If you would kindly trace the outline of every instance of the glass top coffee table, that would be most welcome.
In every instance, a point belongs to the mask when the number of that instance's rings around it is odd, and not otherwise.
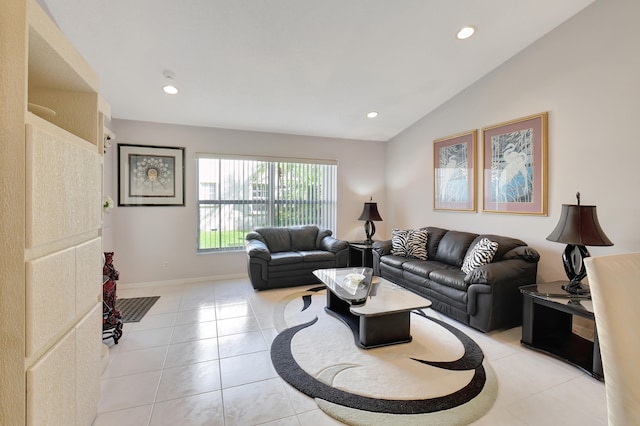
[[[344,322],[352,331],[357,346],[367,349],[382,346],[410,342],[412,338],[410,334],[410,314],[412,310],[431,307],[431,301],[388,281],[380,277],[374,277],[372,268],[335,268],[333,269],[320,269],[313,272],[327,287],[327,304],[325,311]]]

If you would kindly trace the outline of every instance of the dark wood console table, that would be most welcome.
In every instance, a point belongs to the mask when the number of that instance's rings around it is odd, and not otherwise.
[[[570,295],[560,287],[565,281],[558,281],[549,283],[537,284],[521,287],[520,290],[523,295],[523,320],[521,345],[546,353],[580,368],[602,382],[604,378],[592,303],[590,297]],[[594,322],[594,342],[574,333],[573,328],[573,315],[589,319]]]

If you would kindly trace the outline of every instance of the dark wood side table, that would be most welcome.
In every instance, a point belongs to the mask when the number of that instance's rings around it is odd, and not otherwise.
[[[349,259],[349,266],[373,267],[373,246],[360,241],[361,242],[349,242],[349,248],[350,252]]]
[[[523,320],[521,344],[529,348],[546,353],[580,368],[602,382],[604,378],[592,303],[590,297],[571,295],[560,288],[566,281],[559,281],[520,287],[523,297]],[[594,342],[574,333],[573,328],[573,315],[589,319],[594,322]]]

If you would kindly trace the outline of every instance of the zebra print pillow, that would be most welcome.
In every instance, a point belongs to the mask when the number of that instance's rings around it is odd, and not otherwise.
[[[461,270],[467,274],[476,268],[482,266],[491,262],[498,248],[498,243],[490,241],[488,238],[482,238],[465,257]]]
[[[427,250],[426,246],[428,237],[427,230],[402,230],[393,228],[392,231],[392,249],[391,253],[394,255],[419,259],[422,260],[427,260]]]

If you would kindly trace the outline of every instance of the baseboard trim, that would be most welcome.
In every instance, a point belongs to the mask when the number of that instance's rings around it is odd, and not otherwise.
[[[211,276],[187,278],[170,280],[145,282],[129,283],[118,283],[118,287],[123,288],[142,288],[160,286],[166,287],[175,285],[188,284],[209,281],[217,281],[231,279],[240,279],[244,278],[248,279],[248,275],[244,273],[239,274],[217,275]]]

